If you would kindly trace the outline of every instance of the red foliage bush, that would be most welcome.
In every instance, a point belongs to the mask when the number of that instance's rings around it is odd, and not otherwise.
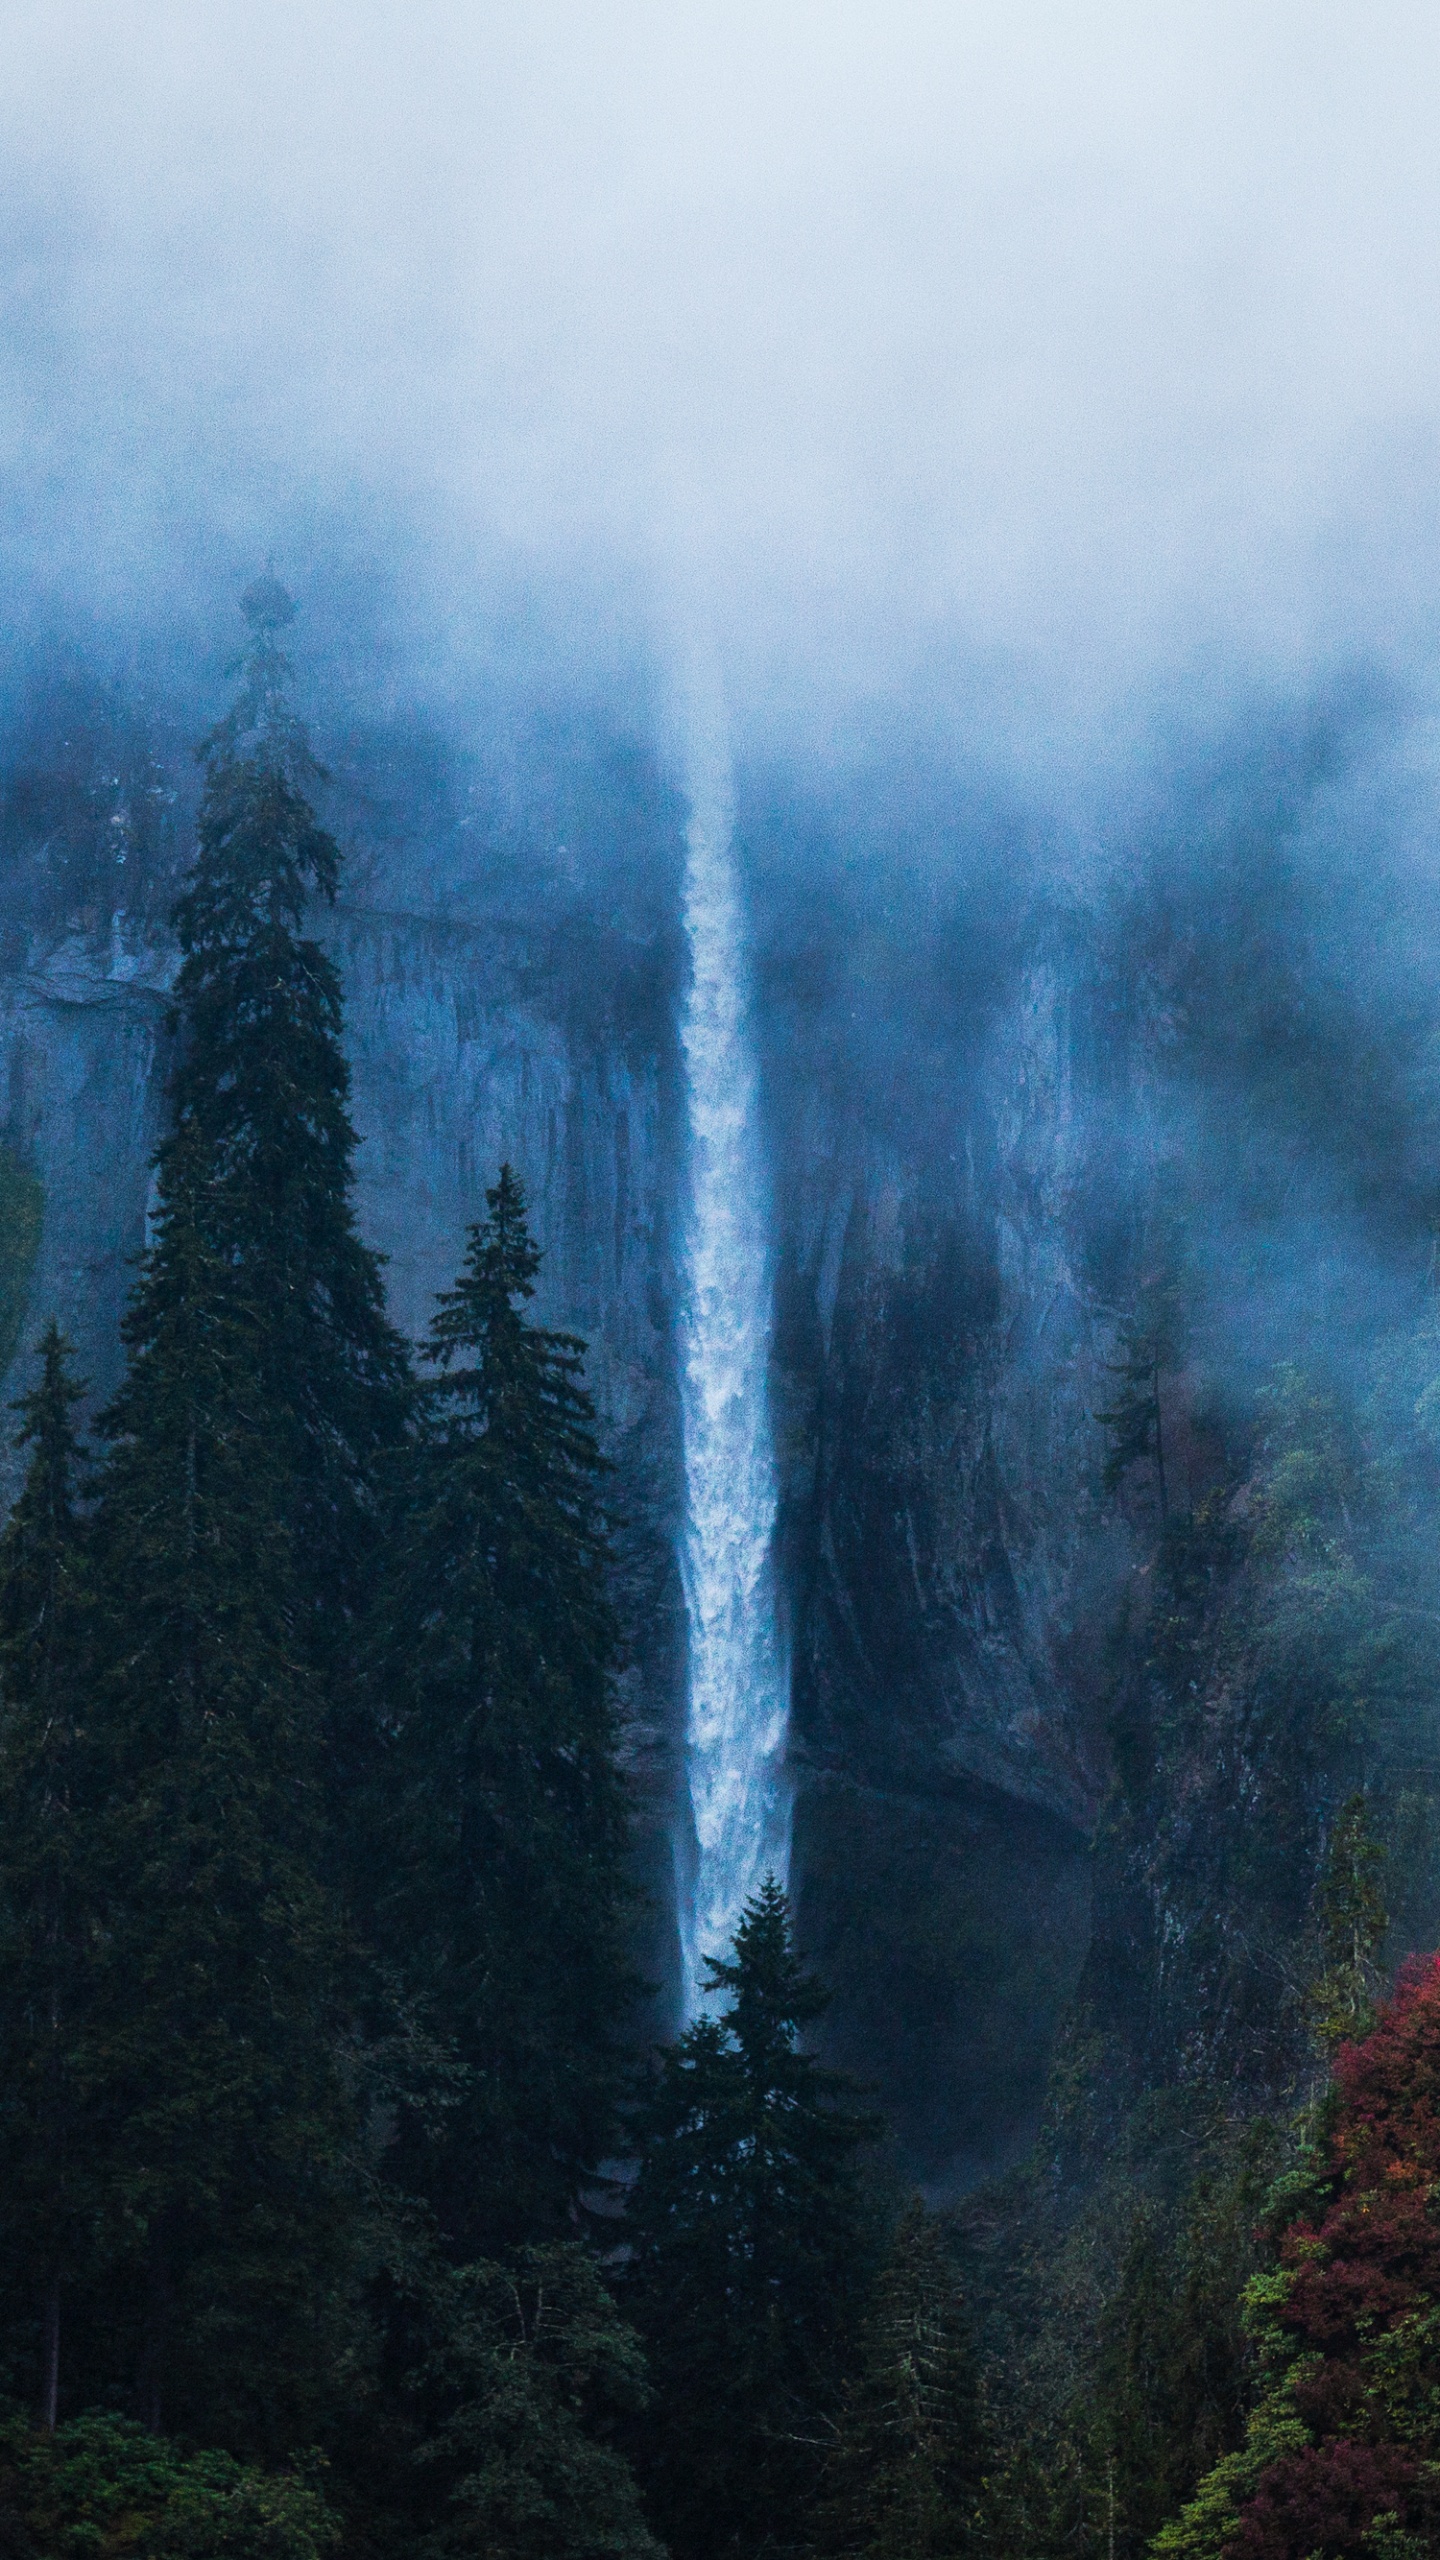
[[[1376,2185],[1392,2180],[1409,2185],[1427,2185],[1440,2177],[1440,1956],[1413,1959],[1402,1969],[1393,1999],[1385,2005],[1373,2031],[1360,2043],[1342,2047],[1335,2063],[1335,2080],[1342,2107],[1335,2137],[1337,2162],[1355,2182]]]
[[[1293,2406],[1319,2440],[1263,2469],[1226,2548],[1227,2560],[1360,2560],[1376,2517],[1395,2511],[1403,2527],[1437,2545],[1440,2442],[1427,2441],[1428,2422],[1405,2424],[1402,2443],[1367,2362],[1374,2343],[1408,2314],[1440,2300],[1440,2222],[1433,2205],[1440,2188],[1440,1956],[1409,1964],[1369,2036],[1341,2050],[1336,2063],[1324,2210],[1315,2218],[1294,2222],[1281,2238],[1280,2259],[1292,2278],[1278,2316],[1305,2354],[1292,2386]]]
[[[1326,2560],[1366,2560],[1364,2537],[1377,2516],[1396,2510],[1408,2528],[1424,2527],[1429,2502],[1418,2489],[1415,2459],[1394,2447],[1376,2447],[1339,2440],[1304,2449],[1271,2465],[1263,2475],[1226,2550],[1238,2560],[1309,2560],[1312,2554]]]
[[[1440,2228],[1427,2210],[1424,2192],[1412,2186],[1390,2191],[1366,2188],[1344,2192],[1316,2229],[1294,2225],[1282,2243],[1281,2262],[1295,2267],[1294,2281],[1282,2318],[1308,2345],[1328,2354],[1355,2350],[1364,2327],[1387,2326],[1419,2302],[1440,2293]],[[1317,2242],[1325,2255],[1311,2256]]]

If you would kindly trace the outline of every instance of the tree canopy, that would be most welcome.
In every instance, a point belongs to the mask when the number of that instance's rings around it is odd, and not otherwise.
[[[815,2495],[821,2451],[832,2423],[870,2270],[870,2238],[858,2162],[878,2125],[855,2107],[851,2084],[821,2066],[799,2041],[829,2005],[827,1994],[793,1949],[787,1897],[772,1878],[745,1908],[730,1957],[707,1962],[707,1997],[724,2005],[701,2017],[663,2053],[635,2117],[632,2138],[638,2165],[625,2216],[630,2255],[623,2296],[650,2348],[656,2395],[643,2435],[643,2466],[659,2531],[674,2549],[697,2554],[756,2551],[793,2532]]]

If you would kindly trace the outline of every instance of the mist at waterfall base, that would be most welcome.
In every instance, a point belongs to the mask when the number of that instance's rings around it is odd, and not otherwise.
[[[184,814],[191,744],[224,701],[235,592],[268,556],[301,601],[296,650],[358,910],[422,939],[509,937],[577,1039],[603,1010],[588,955],[625,955],[617,1054],[658,1056],[673,1160],[682,1155],[687,775],[667,723],[677,621],[712,631],[732,725],[733,846],[753,1007],[755,1189],[767,1198],[774,1571],[791,1627],[797,1895],[808,1940],[838,1987],[834,2049],[906,2109],[912,2158],[942,2186],[1014,2154],[1084,1942],[1083,1848],[1106,1777],[1096,1598],[1058,1554],[1036,1413],[1064,1401],[1094,1489],[1113,1332],[1146,1267],[1159,1195],[1188,1238],[1192,1400],[1234,1412],[1282,1359],[1360,1390],[1382,1340],[1423,1306],[1431,1261],[1440,1001],[1436,275],[1440,34],[1418,7],[1366,26],[1308,10],[701,9],[429,6],[406,23],[372,6],[118,11],[70,3],[28,11],[6,79],[3,345],[5,921],[18,971],[70,932],[159,925],[166,884],[39,865],[34,848],[105,830],[132,717]],[[1010,1675],[1011,1523],[1029,1505],[1058,1633],[1047,1675],[1071,1718],[1058,1743]],[[1009,2002],[978,2027],[926,1944],[948,1929]],[[907,1881],[904,1948],[878,1907],[902,1865],[888,1821],[956,1884]],[[976,1493],[964,1576],[943,1555],[949,1479]],[[679,1210],[657,1257],[677,1324],[685,1249]],[[944,1418],[970,1395],[996,1414],[959,1447]],[[630,1622],[642,1654],[664,1614],[643,1578]]]

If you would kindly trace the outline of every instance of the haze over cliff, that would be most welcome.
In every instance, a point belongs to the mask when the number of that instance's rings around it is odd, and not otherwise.
[[[839,1988],[835,2048],[892,2095],[911,2162],[943,2189],[1010,2157],[1034,2123],[1054,2032],[1087,1959],[1094,1835],[1115,1787],[1117,1699],[1158,1536],[1149,1478],[1106,1489],[1106,1409],[1144,1289],[1183,1282],[1188,1332],[1162,1392],[1185,1507],[1249,1481],[1248,1401],[1287,1357],[1357,1393],[1379,1342],[1423,1310],[1436,1199],[1435,637],[1439,34],[1423,10],[1046,8],[694,7],[171,8],[40,6],[12,31],[4,101],[3,1023],[9,1160],[44,1205],[15,1303],[63,1318],[104,1387],[163,1104],[168,907],[194,801],[190,748],[222,700],[236,589],[269,557],[302,603],[297,654],[349,871],[332,938],[345,975],[367,1233],[387,1251],[394,1311],[416,1333],[502,1153],[528,1181],[552,1314],[583,1331],[624,1498],[631,1766],[649,1829],[656,1977],[677,1976],[669,1848],[682,1781],[684,1448],[677,1328],[685,1215],[683,772],[669,706],[681,650],[707,633],[728,699],[774,1265],[770,1372],[803,1931]]]

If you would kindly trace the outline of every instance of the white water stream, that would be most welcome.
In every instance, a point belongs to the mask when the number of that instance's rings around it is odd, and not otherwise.
[[[745,1902],[769,1873],[786,1881],[792,1809],[785,1762],[790,1677],[778,1623],[773,1555],[777,1486],[768,1390],[772,1297],[766,1173],[755,1062],[750,1048],[744,918],[733,853],[729,755],[717,686],[692,683],[685,722],[689,808],[683,914],[693,971],[681,1027],[689,1122],[690,1177],[680,1351],[687,1512],[682,1554],[689,1655],[687,1766],[693,1837],[681,1843],[679,1902],[686,2016],[703,2008],[703,1959],[726,1953]]]

